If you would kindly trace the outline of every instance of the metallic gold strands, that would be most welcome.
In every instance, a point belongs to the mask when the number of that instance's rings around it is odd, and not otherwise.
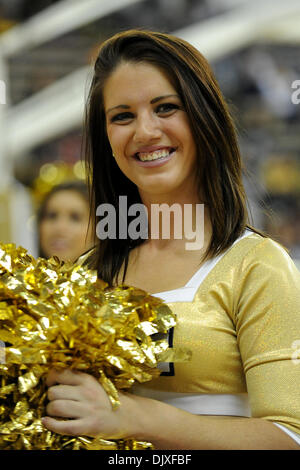
[[[80,370],[93,375],[102,385],[110,398],[113,409],[119,406],[118,390],[128,389],[135,381],[144,382],[160,375],[157,364],[169,354],[167,341],[154,341],[151,336],[155,333],[164,333],[175,324],[175,316],[163,302],[139,289],[127,286],[108,288],[107,284],[98,279],[95,273],[81,266],[60,262],[56,257],[49,260],[32,258],[22,247],[0,244],[0,342],[5,343],[4,354],[0,366],[0,450],[23,449],[33,450],[118,449],[142,449],[151,448],[151,444],[130,440],[109,441],[96,438],[62,436],[49,431],[40,422],[45,413],[47,394],[45,378],[51,368],[61,369],[68,368]],[[186,351],[177,356],[185,359]]]

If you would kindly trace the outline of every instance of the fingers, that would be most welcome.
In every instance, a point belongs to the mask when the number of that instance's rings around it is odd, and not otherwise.
[[[55,384],[76,385],[80,385],[82,382],[83,377],[88,375],[81,372],[68,369],[61,371],[55,370],[57,369],[52,369],[49,373],[47,377],[46,382],[47,386],[49,387]]]
[[[62,399],[69,400],[80,401],[81,399],[80,389],[81,388],[68,385],[54,385],[49,388],[47,394],[48,398],[50,401],[57,400],[64,400]]]
[[[77,401],[69,400],[54,400],[49,403],[46,408],[47,414],[51,416],[67,418],[78,418],[82,417],[85,413],[86,406],[82,403]]]
[[[42,421],[45,427],[49,430],[59,434],[74,436],[83,435],[85,427],[85,423],[83,419],[68,420],[64,421],[59,421],[53,418],[49,417],[43,417]]]
[[[108,405],[103,404],[103,397],[107,401],[109,400],[106,394],[97,380],[88,374],[81,372],[68,369],[61,371],[52,369],[49,373],[45,383],[49,386],[48,393],[49,402],[46,408],[47,416],[42,419],[43,424],[51,431],[66,435],[89,435],[93,436],[99,434],[99,421],[101,424],[102,408],[105,412]],[[61,421],[59,418],[65,418]]]

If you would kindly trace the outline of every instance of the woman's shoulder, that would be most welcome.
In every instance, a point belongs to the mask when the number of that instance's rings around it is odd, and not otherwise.
[[[286,247],[278,241],[275,240],[266,234],[261,234],[258,232],[251,232],[248,236],[241,240],[236,246],[235,255],[240,261],[240,266],[242,271],[247,271],[254,268],[254,267],[266,270],[270,270],[274,269],[279,270],[288,270],[299,276],[300,274]]]

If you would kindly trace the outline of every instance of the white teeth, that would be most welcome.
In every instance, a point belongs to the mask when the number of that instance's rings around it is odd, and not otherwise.
[[[142,161],[150,161],[165,157],[169,155],[170,154],[170,150],[164,149],[149,153],[138,153],[138,158]]]

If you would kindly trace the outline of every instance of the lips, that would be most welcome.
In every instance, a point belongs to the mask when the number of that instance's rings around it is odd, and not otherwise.
[[[68,242],[66,240],[58,239],[57,240],[53,240],[50,244],[51,248],[55,250],[64,250],[68,248]]]
[[[172,150],[167,152],[166,156],[162,156],[162,157],[149,160],[142,161],[137,156],[134,160],[138,166],[150,169],[151,168],[157,168],[167,164],[176,154],[176,149],[172,149]]]
[[[169,156],[177,149],[173,147],[149,147],[147,148],[143,148],[134,154],[134,158],[142,162],[153,161],[165,158]]]

